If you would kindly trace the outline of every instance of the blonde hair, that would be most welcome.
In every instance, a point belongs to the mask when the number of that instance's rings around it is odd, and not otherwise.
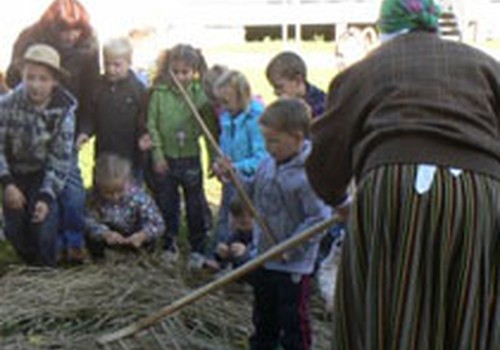
[[[126,159],[115,154],[109,153],[102,153],[98,158],[95,165],[94,172],[94,184],[98,186],[108,183],[110,181],[118,179],[126,181],[130,180],[131,174],[131,166],[130,162]]]
[[[221,75],[216,81],[214,85],[214,90],[217,97],[218,95],[218,91],[223,88],[228,87],[232,89],[236,94],[236,99],[241,110],[243,110],[247,107],[250,102],[251,98],[251,90],[250,85],[248,81],[244,75],[240,72],[235,70],[228,70]]]
[[[118,38],[113,38],[107,41],[103,46],[103,53],[104,57],[115,58],[124,58],[130,63],[132,62],[133,48],[130,40],[126,37],[116,37]]]

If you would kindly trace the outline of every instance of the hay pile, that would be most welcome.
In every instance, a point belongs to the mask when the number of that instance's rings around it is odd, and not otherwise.
[[[115,259],[99,265],[91,264],[74,268],[53,270],[32,268],[19,266],[11,268],[0,280],[0,348],[6,350],[23,349],[98,349],[95,340],[99,336],[117,330],[157,311],[180,297],[185,295],[201,284],[208,282],[209,276],[186,271],[181,264],[174,269],[163,266],[158,259],[145,257],[128,259]],[[232,284],[231,286],[195,303],[134,337],[117,344],[110,344],[109,349],[218,349],[245,349],[247,338],[251,332],[251,292],[240,284]],[[315,332],[315,349],[328,349],[328,326],[316,318],[314,322]],[[322,304],[315,300],[316,316],[321,315]]]

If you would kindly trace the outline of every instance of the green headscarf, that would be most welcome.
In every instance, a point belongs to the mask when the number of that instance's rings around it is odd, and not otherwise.
[[[378,24],[381,33],[394,33],[406,29],[410,30],[417,29],[425,29],[436,30],[438,27],[438,22],[441,11],[440,7],[436,4],[434,0],[384,0],[382,4]]]

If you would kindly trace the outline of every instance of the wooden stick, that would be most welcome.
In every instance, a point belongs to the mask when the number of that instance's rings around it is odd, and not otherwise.
[[[274,246],[267,251],[218,279],[211,282],[197,289],[191,293],[175,301],[157,312],[138,321],[113,333],[102,336],[97,339],[97,343],[102,346],[115,341],[131,336],[144,329],[153,325],[166,318],[185,307],[228,284],[240,278],[259,267],[268,261],[281,255],[290,249],[310,239],[314,236],[330,227],[335,223],[339,221],[338,215],[335,215],[330,218],[323,221],[284,241],[279,244]]]
[[[261,228],[265,236],[269,239],[272,244],[278,243],[278,240],[266,222],[258,212],[249,197],[236,173],[232,167],[228,167],[228,174],[229,178],[235,187],[240,197],[249,210],[254,218]],[[181,93],[188,106],[191,110],[195,118],[202,130],[210,145],[216,152],[220,158],[225,158],[224,154],[205,122],[199,113],[196,107],[182,85],[178,80],[173,72],[169,70],[169,73],[173,81]]]

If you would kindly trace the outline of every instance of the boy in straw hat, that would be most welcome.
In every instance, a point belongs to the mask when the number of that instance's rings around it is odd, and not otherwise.
[[[56,246],[59,216],[58,196],[65,184],[71,164],[74,133],[74,114],[77,104],[72,95],[59,86],[59,81],[66,73],[61,67],[59,54],[54,48],[45,44],[34,44],[27,49],[20,63],[22,82],[15,90],[0,101],[0,182],[3,187],[3,197],[5,221],[5,234],[21,258],[29,265],[55,266],[56,262]]]
[[[494,58],[465,44],[441,39],[438,35],[439,9],[432,0],[384,0],[379,23],[384,42],[365,58],[336,76],[329,88],[327,114],[313,125],[313,149],[306,166],[313,187],[324,200],[335,207],[340,206],[351,178],[355,177],[357,190],[349,220],[349,234],[344,242],[333,310],[333,350],[468,349],[486,350],[500,349],[500,237],[499,233],[500,213],[500,65]]]

